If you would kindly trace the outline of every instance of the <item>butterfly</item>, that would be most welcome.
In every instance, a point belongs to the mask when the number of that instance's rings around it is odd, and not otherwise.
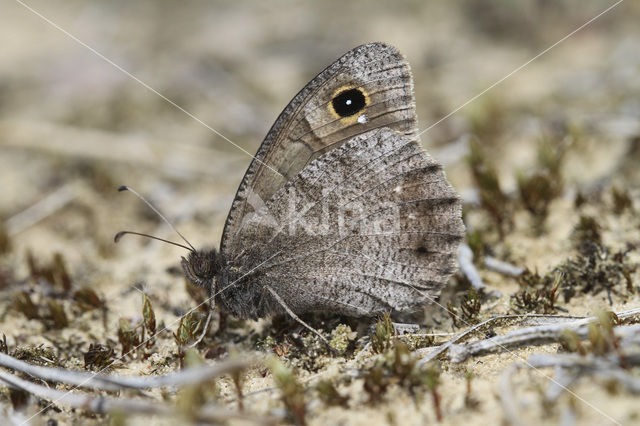
[[[226,221],[219,250],[193,250],[181,263],[186,278],[194,284],[206,288],[219,308],[237,317],[255,319],[287,312],[293,316],[312,311],[326,311],[352,316],[371,316],[385,312],[405,312],[418,309],[435,298],[455,270],[457,248],[464,235],[460,197],[446,179],[442,166],[422,149],[419,143],[412,76],[408,63],[394,47],[380,42],[355,47],[323,70],[298,93],[278,117],[259,148],[238,189]]]

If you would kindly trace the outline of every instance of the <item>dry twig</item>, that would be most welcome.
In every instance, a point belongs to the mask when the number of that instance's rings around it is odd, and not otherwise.
[[[516,399],[512,384],[512,377],[522,366],[522,364],[514,363],[503,371],[500,377],[498,390],[499,394],[499,400],[500,400],[505,418],[508,424],[513,425],[521,425],[518,403]]]
[[[114,412],[132,414],[178,415],[181,413],[169,405],[143,400],[136,400],[129,398],[117,398],[89,395],[56,390],[21,379],[5,371],[0,370],[0,379],[12,387],[20,389],[40,398],[77,409],[87,410],[99,414],[110,413]],[[194,418],[202,422],[216,422],[227,421],[231,419],[240,419],[257,424],[276,424],[276,419],[254,416],[243,413],[231,411],[217,406],[205,406],[197,413],[193,413]]]
[[[532,314],[528,314],[524,315],[502,315],[490,318],[469,328],[458,334],[456,336],[445,343],[435,347],[421,348],[415,351],[418,355],[425,355],[420,361],[420,364],[425,364],[436,358],[457,342],[477,331],[492,323],[500,320],[519,319],[526,321],[534,321],[539,323],[541,321],[552,321],[554,322],[580,319],[584,317],[581,317],[558,315]]]
[[[112,391],[126,389],[144,389],[171,386],[179,386],[202,383],[217,377],[247,368],[252,364],[251,360],[234,359],[222,362],[212,366],[204,366],[185,369],[175,373],[161,376],[127,376],[109,375],[47,367],[37,366],[18,360],[6,354],[0,353],[0,366],[13,369],[39,379],[67,384],[80,387],[98,390]]]
[[[628,371],[624,369],[620,366],[623,361],[626,366],[636,366],[640,365],[640,352],[629,356],[625,356],[624,361],[615,354],[611,354],[605,358],[596,356],[589,354],[585,356],[574,354],[536,354],[529,357],[528,362],[532,367],[537,368],[556,367],[556,381],[558,377],[557,371],[561,371],[565,372],[572,370],[576,378],[582,376],[586,373],[594,375],[602,378],[608,380],[612,379],[624,386],[630,392],[636,394],[640,394],[640,379],[631,375]],[[635,336],[640,336],[640,329],[636,329]]]
[[[524,269],[514,265],[491,256],[485,256],[485,261],[484,263],[486,268],[507,276],[516,277],[520,276],[524,271]]]
[[[473,326],[441,345],[436,347],[419,349],[415,352],[424,356],[419,363],[424,364],[436,358],[451,348],[456,353],[450,353],[449,358],[454,362],[462,362],[470,356],[491,352],[499,352],[511,348],[557,342],[565,329],[579,327],[597,319],[597,317],[581,317],[562,315],[529,314],[525,315],[504,315],[491,318]],[[543,322],[548,324],[521,329],[502,336],[497,336],[463,345],[456,345],[457,342],[493,322],[512,318],[519,318],[529,321]],[[616,313],[620,320],[630,319],[640,315],[640,308],[633,309]]]
[[[481,278],[473,262],[474,257],[473,252],[467,244],[463,243],[459,245],[458,254],[458,262],[460,269],[469,281],[474,289],[478,290],[482,289],[486,287]]]
[[[463,345],[449,345],[449,359],[454,363],[462,362],[470,357],[483,354],[500,352],[515,348],[559,342],[566,330],[570,330],[576,333],[580,338],[587,339],[588,327],[589,322],[596,320],[596,317],[591,317],[568,323],[555,324],[524,328],[501,336],[497,336]],[[624,336],[627,333],[635,333],[640,327],[639,325],[625,327],[621,326],[615,328],[616,335]],[[615,314],[621,319],[625,319],[640,314],[640,308]]]
[[[606,354],[585,353],[535,354],[529,357],[525,364],[517,362],[513,364],[503,372],[500,379],[499,396],[507,422],[511,424],[518,424],[520,418],[514,390],[512,386],[512,377],[517,370],[527,367],[533,369],[547,368],[554,367],[555,374],[546,391],[544,399],[548,402],[555,402],[572,385],[581,379],[588,377],[600,377],[608,383],[614,382],[623,387],[629,392],[635,394],[640,394],[640,379],[632,374],[633,370],[628,367],[640,367],[640,325],[617,326],[612,329],[620,348],[624,348],[623,352],[612,350]],[[570,403],[561,414],[571,420],[576,416]],[[572,331],[581,337],[586,337],[582,332],[585,325],[581,325]]]

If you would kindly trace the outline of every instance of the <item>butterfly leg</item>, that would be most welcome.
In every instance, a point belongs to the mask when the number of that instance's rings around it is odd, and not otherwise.
[[[305,322],[297,315],[293,312],[285,302],[270,286],[266,285],[264,288],[271,293],[271,294],[275,299],[285,310],[290,316],[302,325],[317,335],[327,346],[331,352],[335,352],[333,348],[330,345],[328,340],[318,331]]]
[[[201,334],[196,341],[191,344],[190,347],[195,347],[203,340],[206,335],[208,331],[209,327],[214,311],[215,307],[213,291],[213,286],[207,286],[207,292],[208,296],[207,301],[209,307],[208,312],[207,318]]]

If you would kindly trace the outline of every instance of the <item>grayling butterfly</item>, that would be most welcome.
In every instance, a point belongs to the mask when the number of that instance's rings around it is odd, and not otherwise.
[[[310,311],[329,311],[352,316],[374,315],[386,311],[411,311],[436,297],[454,270],[457,248],[464,234],[459,196],[447,181],[441,165],[424,152],[418,143],[413,83],[408,63],[394,47],[380,43],[372,43],[352,49],[319,74],[298,93],[280,115],[264,140],[239,187],[227,219],[219,251],[193,251],[181,261],[187,279],[210,290],[218,307],[240,318],[257,318],[284,312],[299,314]]]
[[[253,319],[286,312],[298,319],[297,314],[313,311],[327,311],[353,316],[371,316],[387,311],[404,312],[415,310],[436,297],[454,270],[457,248],[464,235],[459,196],[447,181],[441,165],[429,156],[419,145],[412,79],[408,63],[394,47],[373,42],[351,50],[320,73],[298,93],[280,115],[267,135],[242,180],[225,224],[220,250],[197,251],[189,243],[190,256],[181,259],[184,273],[191,282],[208,290],[216,305],[237,317]]]

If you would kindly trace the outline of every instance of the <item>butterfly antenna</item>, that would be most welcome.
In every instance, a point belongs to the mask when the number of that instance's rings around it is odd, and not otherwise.
[[[158,240],[163,242],[177,246],[185,249],[189,251],[193,251],[192,248],[185,245],[164,239],[154,236],[147,234],[131,231],[120,231],[115,235],[114,240],[115,243],[118,243],[122,236],[129,234],[137,235],[152,239]]]
[[[118,188],[118,191],[130,191],[135,195],[142,201],[151,209],[167,224],[185,241],[190,248],[186,248],[189,250],[195,252],[196,250],[192,245],[175,227],[165,216],[141,195],[133,189],[131,187],[123,185]],[[147,235],[144,236],[160,240],[162,239],[154,237]],[[174,245],[183,246],[181,244],[173,243]],[[115,236],[117,237],[116,242],[117,242],[118,237],[120,233]],[[127,232],[130,233],[137,234],[132,232]],[[142,235],[141,233],[137,235]]]

